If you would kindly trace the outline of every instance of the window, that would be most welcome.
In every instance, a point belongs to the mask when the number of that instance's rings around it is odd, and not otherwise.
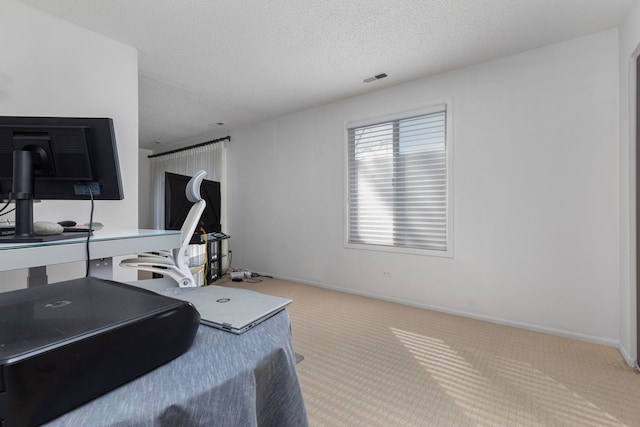
[[[447,114],[446,105],[425,112],[409,114],[402,117],[349,126],[347,130],[347,245],[368,245],[372,248],[387,250],[393,248],[404,250],[433,251],[440,255],[447,255],[450,250],[449,238],[448,179]]]

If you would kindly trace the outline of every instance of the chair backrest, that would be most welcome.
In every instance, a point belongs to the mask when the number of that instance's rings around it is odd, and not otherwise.
[[[207,173],[203,169],[194,174],[187,184],[185,192],[187,199],[194,203],[189,212],[181,228],[182,239],[183,239],[181,248],[179,250],[178,254],[174,253],[174,259],[179,262],[177,256],[181,260],[185,253],[192,237],[195,231],[201,216],[205,208],[206,202],[202,198],[200,194],[200,187],[203,180]]]
[[[190,202],[194,203],[202,199],[200,192],[201,184],[203,180],[207,173],[203,170],[200,170],[189,180],[186,186],[185,193],[186,197]]]

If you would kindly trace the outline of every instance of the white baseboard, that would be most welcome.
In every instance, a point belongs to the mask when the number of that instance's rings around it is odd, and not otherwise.
[[[275,278],[319,287],[346,293],[356,295],[373,298],[406,305],[435,311],[489,322],[502,325],[516,327],[522,329],[593,343],[600,344],[617,349],[629,367],[635,367],[635,361],[631,359],[630,355],[623,351],[620,346],[620,343],[613,340],[603,338],[559,329],[544,327],[537,325],[513,321],[505,319],[452,309],[444,307],[420,303],[413,301],[400,298],[395,298],[370,292],[349,289],[314,281],[307,280],[294,277],[283,276],[271,274],[266,274]]]

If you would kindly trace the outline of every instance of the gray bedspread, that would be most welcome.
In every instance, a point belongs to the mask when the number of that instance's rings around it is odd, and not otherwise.
[[[305,407],[297,375],[295,356],[292,348],[289,316],[285,310],[240,336],[201,325],[191,349],[172,361],[139,378],[112,391],[46,424],[51,427],[74,426],[255,426],[303,427],[308,425]]]

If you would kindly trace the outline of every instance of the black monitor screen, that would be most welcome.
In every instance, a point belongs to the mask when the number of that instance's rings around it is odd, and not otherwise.
[[[123,196],[113,122],[108,118],[32,117],[20,117],[0,116],[0,200],[15,202],[15,235],[0,237],[0,242],[34,242],[72,238],[73,234],[69,235],[59,234],[48,236],[35,236],[33,230],[33,200],[72,200],[77,199],[122,200]]]
[[[191,177],[189,176],[165,172],[165,229],[170,230],[179,230],[182,226],[190,209],[193,204],[187,200],[185,193],[186,187]],[[201,233],[203,229],[206,233],[221,232],[221,201],[220,182],[204,179],[200,188],[200,194],[206,203],[206,207],[200,219],[199,225],[196,229],[196,233]]]
[[[31,153],[33,168],[32,198],[44,200],[59,200],[90,199],[115,200],[123,199],[123,193],[112,119],[107,118],[29,117],[10,117],[2,116],[0,120],[0,199],[9,200],[13,191],[13,164],[15,151],[27,151]]]

